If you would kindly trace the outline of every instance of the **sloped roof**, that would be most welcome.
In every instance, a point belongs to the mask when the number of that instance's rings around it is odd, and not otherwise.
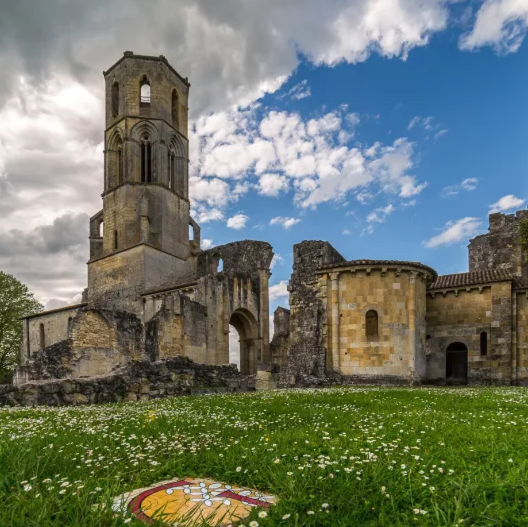
[[[490,270],[486,270],[438,276],[429,286],[428,289],[443,289],[455,287],[462,287],[506,281],[513,281],[514,279],[513,275],[509,271],[501,269],[494,269]]]

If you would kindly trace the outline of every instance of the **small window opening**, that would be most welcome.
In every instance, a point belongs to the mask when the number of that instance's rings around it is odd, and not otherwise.
[[[140,89],[140,100],[141,106],[146,106],[150,105],[151,99],[151,90],[150,85],[147,79],[143,78],[141,82]]]
[[[481,332],[480,335],[480,354],[483,356],[487,355],[488,342],[487,333],[488,332]]]
[[[190,223],[189,228],[189,241],[193,241],[194,239],[194,230],[192,225]]]
[[[114,249],[117,250],[118,248],[118,234],[117,230],[114,230]]]
[[[168,184],[169,188],[173,191],[175,190],[175,157],[174,153],[171,149],[168,154]]]
[[[119,85],[116,81],[112,87],[112,115],[115,119],[119,114]]]
[[[370,310],[365,314],[366,326],[366,337],[378,337],[378,313],[374,310]]]
[[[40,348],[43,349],[46,347],[45,344],[45,333],[44,324],[42,323],[40,323],[39,330],[39,336],[40,344]]]
[[[99,225],[99,236],[102,237],[103,237],[104,231],[104,222],[101,221]]]
[[[142,141],[141,146],[141,181],[144,183],[152,183],[152,148],[148,136],[145,136]]]
[[[173,90],[172,95],[172,123],[174,128],[178,129],[179,125],[179,114],[178,116],[179,108],[179,99],[177,90]]]
[[[223,271],[223,260],[221,257],[218,262],[217,268],[217,272],[219,273]]]
[[[117,183],[118,185],[122,183],[123,181],[123,160],[122,147],[120,146],[117,151]]]

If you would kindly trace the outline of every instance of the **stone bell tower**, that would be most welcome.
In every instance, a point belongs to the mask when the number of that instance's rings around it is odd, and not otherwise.
[[[106,113],[103,209],[90,219],[90,254],[87,299],[90,303],[110,308],[132,310],[131,302],[137,302],[138,296],[143,293],[192,279],[193,257],[200,249],[199,227],[190,217],[188,174],[188,100],[190,84],[186,78],[181,77],[163,56],[155,57],[136,55],[126,51],[123,57],[104,73],[106,88]]]

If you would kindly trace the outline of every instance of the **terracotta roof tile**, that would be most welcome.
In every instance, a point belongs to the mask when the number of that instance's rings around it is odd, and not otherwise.
[[[513,281],[514,277],[509,271],[501,269],[494,269],[490,270],[486,270],[438,276],[434,282],[430,285],[428,289],[443,289],[457,287],[462,287],[506,281]]]

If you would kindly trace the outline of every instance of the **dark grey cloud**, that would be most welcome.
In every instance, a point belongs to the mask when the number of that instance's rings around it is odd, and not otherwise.
[[[191,108],[195,115],[207,110],[254,97],[261,85],[290,74],[297,64],[299,52],[316,63],[333,64],[342,61],[353,62],[363,60],[375,49],[388,57],[406,54],[412,47],[425,44],[429,35],[444,28],[447,20],[446,0],[401,0],[396,7],[393,2],[375,6],[366,0],[250,0],[148,0],[92,0],[88,2],[56,0],[1,0],[0,5],[0,64],[4,66],[0,89],[1,97],[11,92],[20,73],[30,75],[34,82],[41,82],[53,72],[63,71],[92,86],[102,82],[99,73],[119,58],[125,49],[145,54],[164,54],[179,71],[193,82]]]

